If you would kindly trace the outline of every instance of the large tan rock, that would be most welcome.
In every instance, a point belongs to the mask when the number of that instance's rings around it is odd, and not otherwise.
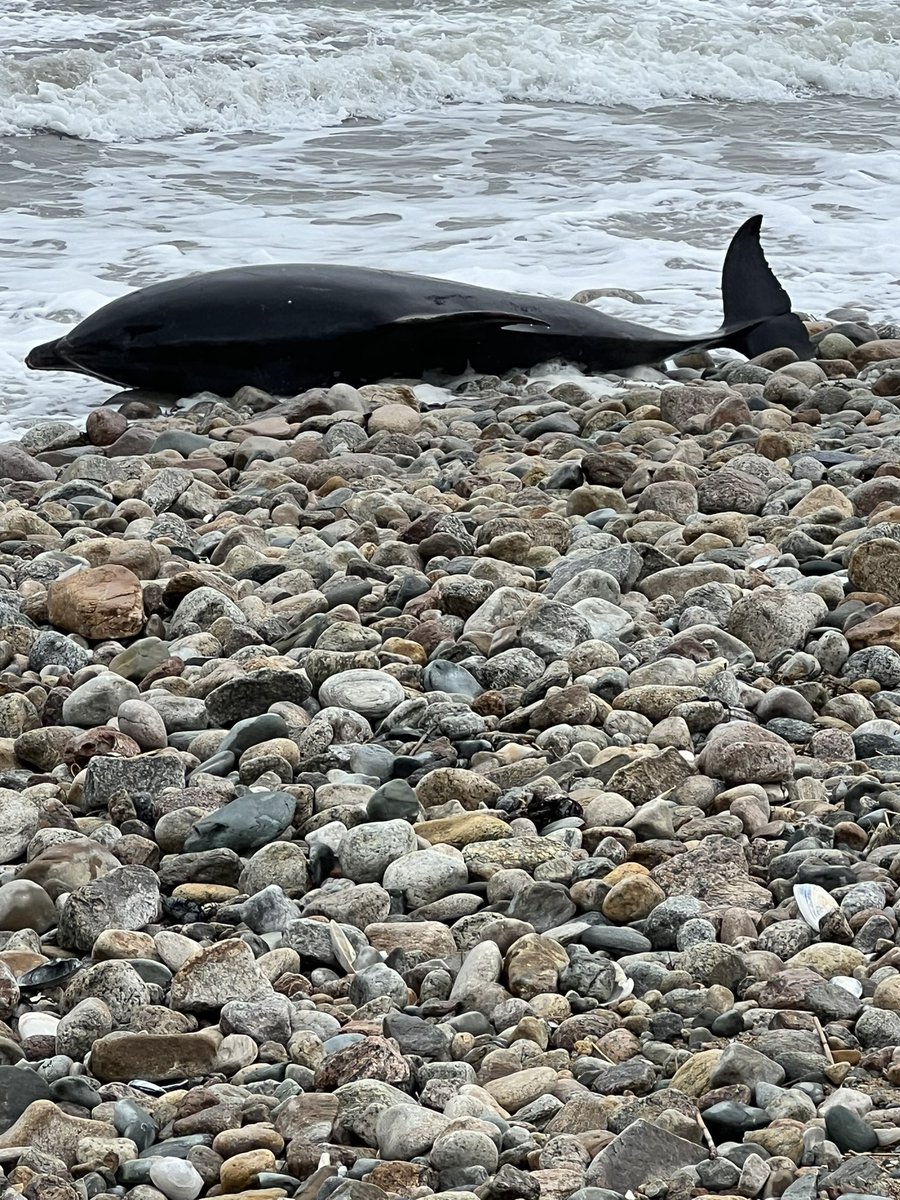
[[[614,884],[602,902],[602,913],[608,920],[618,923],[627,923],[647,917],[652,910],[666,898],[665,893],[648,875],[631,875]]]
[[[190,1012],[213,1008],[220,1008],[230,1000],[247,1000],[271,993],[273,984],[260,970],[249,946],[237,939],[228,939],[202,949],[199,953],[189,958],[174,976],[171,984],[170,1005],[174,1011]]]
[[[797,517],[816,517],[823,508],[830,508],[838,510],[844,518],[854,516],[852,501],[837,488],[829,484],[822,484],[815,487],[795,504],[791,510],[791,515]]]
[[[484,1088],[496,1102],[509,1112],[514,1112],[553,1090],[557,1082],[557,1072],[550,1067],[535,1067],[512,1073],[485,1083]]]
[[[720,1048],[700,1052],[694,1055],[677,1070],[670,1083],[670,1088],[681,1092],[688,1096],[699,1097],[710,1090],[710,1081],[712,1073],[722,1055]]]
[[[792,956],[785,964],[788,968],[810,968],[826,979],[832,979],[835,975],[852,976],[855,970],[866,962],[865,955],[855,947],[829,942],[820,942],[807,947]]]
[[[112,1125],[105,1122],[75,1117],[63,1112],[51,1100],[38,1100],[31,1103],[14,1124],[0,1136],[0,1149],[24,1146],[61,1159],[69,1167],[75,1162],[78,1143],[84,1137],[117,1138],[116,1130]]]
[[[794,753],[789,744],[772,731],[745,721],[737,721],[718,726],[711,734],[701,754],[700,761],[705,774],[732,784],[781,782],[791,778],[794,765]]]
[[[113,854],[98,843],[86,838],[77,837],[71,840],[51,845],[20,870],[17,877],[22,880],[29,880],[39,885],[55,900],[63,893],[72,892],[120,867],[121,863]]]
[[[225,1191],[239,1192],[249,1187],[260,1172],[274,1172],[276,1168],[276,1159],[272,1151],[264,1148],[250,1151],[231,1157],[222,1163],[220,1170],[220,1184]]]
[[[281,1200],[289,1194],[283,1187],[273,1187],[272,1188],[244,1189],[237,1193],[232,1192],[219,1194],[218,1200]]]
[[[406,951],[423,952],[432,957],[438,958],[456,953],[457,947],[451,931],[439,921],[417,921],[412,923],[376,922],[366,926],[365,933],[371,945],[384,952],[399,949]]]
[[[498,785],[473,771],[449,767],[440,767],[427,773],[416,787],[416,795],[422,807],[426,809],[456,800],[467,810],[475,810],[482,801],[490,807],[502,794],[502,790]]]
[[[134,636],[141,631],[144,615],[141,585],[135,574],[123,566],[108,565],[84,570],[50,583],[48,590],[48,621],[57,628],[94,640],[114,639]]]
[[[98,1039],[92,1047],[90,1064],[92,1073],[101,1082],[126,1082],[135,1078],[143,1078],[155,1083],[210,1074],[214,1071],[221,1036],[217,1031],[207,1030],[199,1033],[173,1034],[143,1034],[119,1033]]]
[[[876,987],[872,1002],[874,1007],[894,1012],[900,1012],[900,975],[895,975],[881,981]]]
[[[528,1001],[537,995],[556,991],[560,972],[568,966],[568,956],[562,946],[553,939],[537,934],[526,934],[511,945],[506,955],[504,964],[511,993]]]
[[[472,812],[420,822],[414,826],[414,832],[432,844],[444,843],[459,848],[483,841],[508,838],[510,831],[507,823],[486,813]]]
[[[88,561],[92,567],[109,566],[119,566],[127,569],[141,579],[152,579],[158,577],[160,564],[159,553],[150,541],[109,537],[90,539],[78,543],[78,555]]]

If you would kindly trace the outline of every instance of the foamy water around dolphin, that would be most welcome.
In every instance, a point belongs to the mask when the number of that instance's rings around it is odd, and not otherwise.
[[[318,260],[400,268],[518,290],[568,296],[586,286],[635,288],[651,303],[637,308],[617,300],[604,307],[655,326],[698,332],[719,321],[718,272],[728,237],[750,213],[763,212],[766,250],[799,308],[819,313],[845,302],[866,304],[877,318],[900,318],[900,136],[897,132],[900,69],[894,10],[888,3],[778,3],[647,2],[639,12],[608,0],[556,0],[543,4],[487,0],[447,4],[241,5],[229,0],[161,4],[6,0],[0,47],[0,435],[47,414],[81,416],[114,389],[72,376],[33,375],[21,363],[26,351],[131,288],[193,271],[253,262]]]

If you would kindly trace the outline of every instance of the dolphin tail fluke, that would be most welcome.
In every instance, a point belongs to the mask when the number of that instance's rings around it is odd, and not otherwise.
[[[762,217],[758,215],[747,220],[735,234],[727,251],[722,274],[722,287],[724,315],[720,345],[730,347],[749,357],[780,347],[789,347],[802,359],[813,358],[815,351],[802,321],[792,312],[790,297],[780,283],[766,260],[759,239]]]

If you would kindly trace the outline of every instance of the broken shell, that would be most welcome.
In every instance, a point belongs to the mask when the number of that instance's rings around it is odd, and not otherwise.
[[[851,994],[858,998],[862,996],[863,990],[863,984],[858,980],[852,977],[844,976],[834,976],[830,980],[831,984],[839,986]]]
[[[95,756],[130,758],[138,756],[141,752],[140,746],[131,738],[117,729],[107,726],[98,726],[79,734],[66,744],[62,752],[63,761],[70,766],[84,766]]]
[[[19,978],[18,983],[21,990],[26,991],[60,986],[80,970],[82,966],[81,960],[73,958],[66,958],[52,961],[42,964],[27,972]]]
[[[613,962],[613,966],[615,977],[615,985],[609,998],[602,1003],[601,1007],[612,1006],[617,1004],[632,994],[634,990],[634,980],[628,977],[619,963]]]
[[[45,1012],[24,1013],[18,1020],[18,1034],[22,1041],[28,1038],[43,1036],[54,1037],[61,1018]]]
[[[817,884],[802,883],[794,886],[793,893],[800,915],[814,931],[818,931],[822,919],[827,913],[837,910],[839,906],[832,896],[823,888]]]
[[[337,961],[344,971],[349,973],[353,972],[357,954],[349,940],[337,922],[329,920],[329,931],[332,948]]]

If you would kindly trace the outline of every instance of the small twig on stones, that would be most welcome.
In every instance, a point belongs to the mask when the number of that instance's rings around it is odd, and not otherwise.
[[[823,1048],[823,1052],[831,1065],[834,1065],[835,1061],[831,1048],[828,1043],[824,1030],[817,1016],[813,1015],[813,1021],[815,1029]]]
[[[697,1122],[709,1152],[709,1157],[714,1160],[717,1156],[717,1149],[709,1131],[702,1117],[702,1115],[698,1110],[697,1117]]]

